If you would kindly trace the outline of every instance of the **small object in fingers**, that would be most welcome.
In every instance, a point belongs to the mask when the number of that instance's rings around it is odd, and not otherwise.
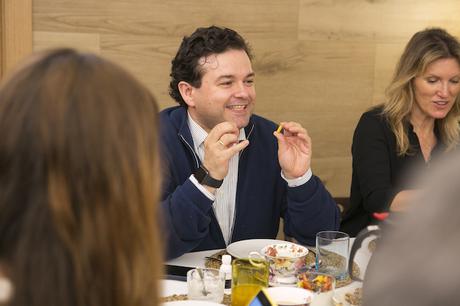
[[[223,140],[218,140],[218,144],[219,143],[223,146],[225,147],[225,144],[221,141]]]
[[[278,133],[283,133],[284,130],[282,124],[279,124],[279,125],[276,131]]]

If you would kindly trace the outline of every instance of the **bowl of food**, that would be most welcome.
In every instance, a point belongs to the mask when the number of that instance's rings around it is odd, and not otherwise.
[[[317,305],[330,305],[334,294],[336,282],[335,277],[329,274],[322,273],[314,271],[307,271],[297,275],[297,286],[304,289],[314,292],[315,296],[312,306]]]
[[[317,293],[321,293],[335,290],[335,277],[329,274],[322,273],[313,271],[307,271],[297,275],[297,286]]]
[[[274,244],[268,245],[261,250],[262,254],[269,263],[270,277],[270,285],[273,286],[287,284],[296,284],[296,276],[297,274],[306,270],[306,257],[308,253],[308,249],[306,247],[292,243],[281,243],[279,244]]]

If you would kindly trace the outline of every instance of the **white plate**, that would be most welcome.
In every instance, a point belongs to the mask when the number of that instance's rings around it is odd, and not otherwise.
[[[268,239],[250,239],[248,240],[243,240],[232,243],[228,245],[226,249],[229,254],[236,258],[247,258],[249,253],[253,251],[261,252],[261,249],[268,245],[272,244],[283,243],[290,243],[282,240]]]
[[[183,301],[179,301],[167,302],[160,305],[164,306],[225,306],[225,305],[213,302],[206,301],[192,300],[185,300]]]
[[[302,288],[292,287],[271,287],[266,289],[267,293],[271,297],[273,301],[279,304],[283,301],[285,305],[289,301],[289,305],[309,305],[315,296],[313,292]]]

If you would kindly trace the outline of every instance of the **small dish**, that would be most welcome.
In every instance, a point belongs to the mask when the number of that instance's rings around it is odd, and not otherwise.
[[[332,291],[334,291],[336,282],[335,277],[331,275],[319,272],[313,271],[307,271],[297,275],[297,286],[311,291],[317,293],[322,293]]]
[[[336,280],[334,276],[327,274],[314,271],[308,271],[301,273],[297,276],[298,279],[297,286],[313,292],[315,296],[312,305],[330,305],[333,301],[333,297],[335,289]]]

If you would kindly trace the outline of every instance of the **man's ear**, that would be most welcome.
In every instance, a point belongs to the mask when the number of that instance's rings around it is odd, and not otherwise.
[[[190,84],[184,81],[180,81],[178,84],[178,88],[181,95],[183,99],[189,107],[195,105],[192,94],[193,92],[193,86]]]

